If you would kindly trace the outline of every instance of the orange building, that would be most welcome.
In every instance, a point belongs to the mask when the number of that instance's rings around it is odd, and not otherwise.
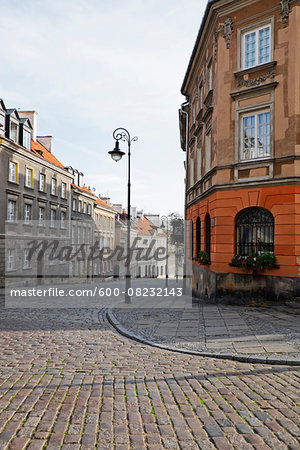
[[[300,2],[284,0],[210,0],[207,5],[181,90],[186,99],[179,113],[182,147],[186,154],[186,219],[192,220],[193,274],[192,280],[194,295],[214,299],[230,297],[245,298],[261,297],[275,300],[300,296],[300,90],[299,73],[300,51]]]

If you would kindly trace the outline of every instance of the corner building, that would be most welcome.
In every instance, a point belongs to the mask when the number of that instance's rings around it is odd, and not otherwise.
[[[186,154],[186,219],[192,220],[193,275],[192,279],[194,295],[214,299],[232,296],[252,298],[256,296],[276,300],[300,296],[300,134],[299,130],[300,96],[299,70],[300,54],[300,0],[210,0],[207,5],[181,90],[186,99],[179,113],[182,147]],[[275,253],[278,268],[265,271],[258,275],[252,275],[229,265],[236,254],[246,259],[250,254],[263,252]],[[200,250],[206,252],[210,261],[210,265],[202,265],[198,260]]]

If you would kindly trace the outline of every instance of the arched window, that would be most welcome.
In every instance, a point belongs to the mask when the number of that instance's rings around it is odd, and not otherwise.
[[[205,219],[205,251],[207,254],[210,259],[211,249],[211,221],[210,216],[207,212]]]
[[[270,252],[274,252],[274,218],[271,212],[263,208],[253,207],[241,211],[238,215],[236,221],[236,253],[241,256],[247,256],[254,253]]]
[[[199,216],[196,221],[196,256],[197,258],[201,249],[201,221]]]

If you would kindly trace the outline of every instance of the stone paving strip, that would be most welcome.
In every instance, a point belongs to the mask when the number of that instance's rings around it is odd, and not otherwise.
[[[168,449],[254,449],[295,450],[300,448],[300,366],[257,364],[177,353],[152,347],[127,339],[116,332],[105,319],[105,311],[97,309],[33,310],[10,310],[0,309],[0,449],[51,449],[147,449],[151,450]]]
[[[164,302],[158,299],[152,299],[153,305],[134,301],[129,305],[116,306],[108,309],[108,319],[115,328],[124,335],[145,343],[172,350],[188,352],[205,356],[214,356],[252,362],[268,362],[282,364],[300,365],[300,309],[286,306],[270,305],[263,308],[243,306],[236,306],[195,302],[191,308],[190,301],[185,307],[184,302],[181,308],[176,307],[171,309],[164,306]]]

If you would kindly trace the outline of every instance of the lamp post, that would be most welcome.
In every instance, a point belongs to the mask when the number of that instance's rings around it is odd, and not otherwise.
[[[166,221],[167,225],[167,233],[166,250],[166,263],[165,268],[166,272],[165,281],[165,286],[168,287],[168,257],[169,259],[168,250],[168,239],[169,223],[168,218],[167,216],[163,216],[161,217],[162,221],[162,227],[164,227],[164,221]]]
[[[119,142],[123,141],[127,142],[128,146],[128,172],[127,205],[127,247],[126,270],[125,300],[125,303],[130,303],[129,290],[131,286],[130,261],[130,242],[131,208],[131,202],[130,198],[131,194],[131,165],[130,167],[131,159],[131,143],[137,141],[138,138],[136,136],[131,139],[130,133],[124,128],[116,128],[113,133],[113,137],[115,140],[115,148],[111,151],[108,152],[113,160],[117,162],[121,160],[125,153],[120,150],[119,146]]]

